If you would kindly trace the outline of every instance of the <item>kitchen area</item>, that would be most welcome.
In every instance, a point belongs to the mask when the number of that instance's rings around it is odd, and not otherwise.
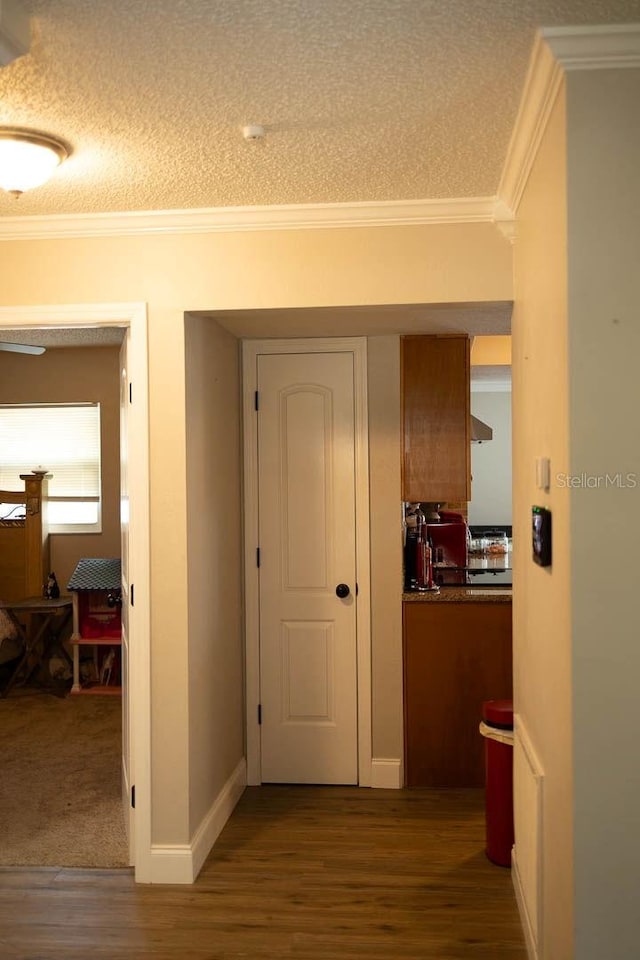
[[[510,699],[512,695],[511,559],[511,491],[510,366],[471,362],[471,340],[467,335],[403,336],[401,340],[403,603],[404,766],[407,787],[478,787],[484,784],[484,743],[478,731],[482,702],[491,699]]]

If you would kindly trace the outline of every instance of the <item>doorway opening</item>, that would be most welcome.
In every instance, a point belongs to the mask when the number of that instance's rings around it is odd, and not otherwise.
[[[123,696],[127,730],[123,730],[123,747],[129,755],[123,762],[132,771],[131,786],[135,785],[135,828],[130,835],[129,858],[138,882],[148,882],[151,878],[150,771],[150,631],[149,524],[149,488],[147,352],[147,328],[146,305],[142,303],[35,306],[0,307],[0,336],[4,327],[28,332],[41,331],[123,328],[127,345],[129,380],[135,384],[135,400],[128,410],[128,438],[126,448],[128,483],[127,517],[121,517],[121,528],[127,527],[129,566],[136,589],[136,603],[128,609],[131,654],[127,676],[123,681]],[[127,792],[125,813],[129,817],[129,797]]]

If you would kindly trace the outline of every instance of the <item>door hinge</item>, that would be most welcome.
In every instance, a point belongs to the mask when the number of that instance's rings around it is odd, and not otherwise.
[[[259,704],[257,710],[258,720],[258,724],[261,725],[262,723],[262,708],[261,704]]]
[[[130,381],[129,386],[129,402],[131,405],[132,401],[132,384]]]
[[[355,592],[356,596],[358,596],[359,588],[358,584],[356,581],[355,588]]]
[[[130,584],[130,604],[132,608],[134,605],[134,584]]]
[[[260,547],[256,547],[256,564],[259,569],[260,566],[261,559],[260,554]]]
[[[135,808],[135,785],[131,785],[131,806],[134,810]]]
[[[254,400],[255,410],[258,411],[259,409],[259,393],[256,389],[254,396]]]

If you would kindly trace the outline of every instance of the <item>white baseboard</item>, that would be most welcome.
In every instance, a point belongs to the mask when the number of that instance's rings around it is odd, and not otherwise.
[[[543,881],[544,867],[543,846],[544,814],[544,770],[521,715],[516,712],[514,720],[513,785],[515,844],[512,860],[515,864],[514,881],[517,885],[518,903],[531,957],[536,958],[544,939]]]
[[[533,929],[527,909],[518,867],[516,850],[514,846],[512,850],[512,878],[517,904],[525,938],[525,943],[529,960],[539,960]]]
[[[399,759],[393,759],[373,758],[371,762],[371,788],[377,788],[400,789],[403,785],[403,776],[402,761]]]
[[[201,823],[193,837],[191,845],[193,861],[193,880],[195,880],[205,860],[243,793],[247,784],[246,767],[246,759],[242,758]]]
[[[192,884],[194,879],[192,850],[190,844],[171,844],[165,845],[151,844],[149,882],[155,884]]]
[[[220,792],[196,831],[190,844],[160,845],[151,845],[151,882],[161,884],[190,884],[194,882],[204,862],[246,787],[246,759],[242,758]]]

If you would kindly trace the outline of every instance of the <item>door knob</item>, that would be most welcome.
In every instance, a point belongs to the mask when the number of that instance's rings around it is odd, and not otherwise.
[[[350,593],[350,589],[348,585],[344,583],[337,584],[336,591],[335,591],[337,596],[342,599],[346,598]]]

